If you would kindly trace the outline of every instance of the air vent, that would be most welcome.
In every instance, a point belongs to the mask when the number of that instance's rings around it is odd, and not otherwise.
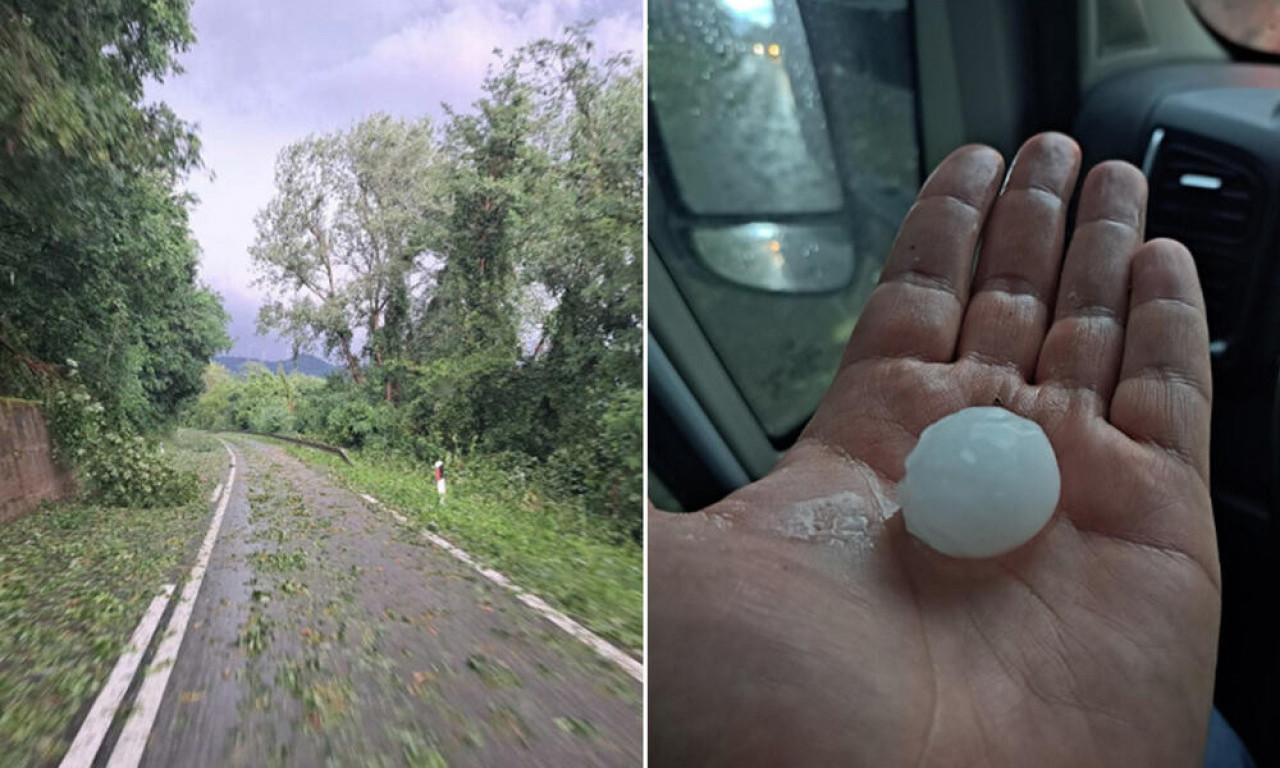
[[[1196,261],[1208,309],[1211,338],[1216,342],[1227,342],[1238,323],[1256,258],[1266,190],[1248,155],[1235,147],[1191,134],[1157,129],[1148,159],[1149,195],[1147,237],[1174,237],[1189,247]]]

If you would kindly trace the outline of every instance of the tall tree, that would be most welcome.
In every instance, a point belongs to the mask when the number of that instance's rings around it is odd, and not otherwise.
[[[474,113],[461,113],[448,108],[447,146],[454,159],[450,185],[452,212],[438,239],[438,249],[445,257],[432,303],[425,319],[429,357],[471,354],[495,354],[514,363],[518,348],[515,311],[515,279],[520,247],[536,204],[529,196],[531,171],[540,164],[528,139],[532,133],[533,103],[529,89],[511,63],[491,72],[483,83],[484,95],[474,103]]]
[[[174,57],[193,41],[186,0],[0,0],[0,351],[0,390],[22,390],[34,384],[22,371],[37,369],[52,375],[68,358],[78,361],[86,385],[108,408],[111,418],[140,427],[156,426],[172,416],[198,389],[200,373],[208,356],[225,346],[224,317],[216,296],[196,284],[197,249],[186,226],[188,199],[174,192],[176,181],[198,164],[198,143],[192,131],[164,105],[142,103],[144,82],[163,79],[177,69]]]
[[[177,118],[165,104],[142,104],[144,84],[150,79],[161,80],[179,70],[175,57],[195,40],[189,21],[189,0],[0,0],[0,202],[13,215],[39,219],[45,231],[73,228],[88,217],[97,185],[120,183],[127,174],[148,171],[162,173],[169,179],[198,165],[198,142],[190,126]]]
[[[566,355],[587,355],[577,364],[591,368],[603,364],[612,383],[639,386],[640,323],[642,306],[643,174],[642,78],[640,70],[626,55],[595,62],[587,25],[571,26],[560,41],[541,40],[521,50],[518,59],[525,76],[539,95],[539,124],[553,127],[539,135],[548,155],[558,159],[537,190],[545,229],[530,252],[531,274],[554,298],[554,307],[542,331],[547,342],[537,348]]]
[[[278,163],[276,197],[260,217],[254,256],[275,298],[262,312],[263,326],[285,331],[300,346],[318,341],[343,354],[355,385],[331,380],[323,391],[299,399],[297,424],[352,445],[374,439],[427,457],[441,450],[519,452],[545,464],[555,488],[583,497],[592,510],[619,518],[624,529],[639,531],[642,399],[641,377],[643,99],[640,69],[627,57],[601,58],[592,48],[589,25],[569,28],[561,38],[536,42],[498,60],[484,81],[482,95],[466,110],[448,109],[443,131],[403,137],[414,126],[376,116],[347,132],[309,139],[285,150]],[[396,401],[394,411],[373,400]]]
[[[526,254],[528,274],[552,301],[527,368],[538,382],[534,395],[541,400],[538,417],[551,423],[552,444],[547,447],[599,508],[622,513],[640,506],[641,398],[643,195],[643,157],[642,80],[639,68],[625,55],[600,60],[594,54],[589,25],[571,26],[559,40],[541,40],[521,50],[516,57],[523,77],[538,96],[538,143],[555,162],[540,179],[537,194],[543,231]]]
[[[262,284],[272,291],[272,299],[260,311],[259,326],[285,334],[299,351],[320,343],[327,355],[339,351],[354,381],[363,382],[364,375],[357,349],[357,332],[363,338],[367,354],[376,365],[385,363],[389,350],[401,348],[407,329],[404,319],[419,261],[426,255],[427,225],[442,218],[444,203],[440,188],[440,157],[429,120],[405,121],[374,114],[346,132],[308,138],[284,148],[276,163],[276,195],[257,217],[257,239],[250,250]]]

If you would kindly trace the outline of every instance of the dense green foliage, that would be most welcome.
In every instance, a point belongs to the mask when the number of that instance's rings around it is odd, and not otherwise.
[[[300,431],[294,412],[301,396],[323,387],[323,380],[301,374],[272,373],[260,364],[249,363],[242,377],[235,377],[219,364],[209,364],[204,376],[204,393],[191,409],[187,421],[190,425],[207,429],[231,429],[273,433],[290,433]],[[320,430],[306,429],[309,433],[319,434]]]
[[[192,42],[187,0],[95,0],[91,2],[0,0],[0,392],[102,406],[77,416],[96,420],[93,443],[62,446],[64,452],[90,463],[123,446],[136,470],[154,459],[154,449],[134,439],[166,425],[201,389],[200,377],[209,356],[227,345],[225,317],[217,297],[196,283],[198,249],[188,233],[187,199],[175,190],[182,176],[198,164],[198,145],[192,131],[164,106],[143,104],[143,84],[149,78],[162,79],[175,69],[174,56]],[[85,466],[90,485],[104,491],[115,468]],[[147,476],[143,484],[167,485],[166,478]],[[64,437],[91,433],[69,428]],[[67,378],[73,366],[79,372],[74,383]],[[118,471],[135,478],[128,465]],[[146,494],[129,503],[147,503]]]
[[[195,425],[300,432],[354,447],[378,447],[427,462],[443,456],[501,455],[536,468],[545,490],[575,499],[638,537],[641,526],[641,373],[643,104],[639,68],[625,58],[593,59],[588,27],[573,27],[559,40],[534,42],[499,62],[486,78],[483,95],[468,112],[448,110],[442,125],[374,115],[345,132],[311,137],[286,148],[278,157],[275,197],[258,218],[258,237],[252,251],[261,282],[274,297],[260,314],[260,326],[291,338],[297,350],[317,349],[342,359],[346,373],[323,382],[258,370],[237,383],[217,369],[206,375],[207,391],[191,416]]]
[[[145,508],[182,506],[193,502],[197,495],[197,480],[194,474],[177,469],[166,460],[159,445],[136,434],[127,424],[113,423],[107,416],[105,408],[88,393],[79,378],[76,366],[70,365],[70,372],[62,381],[47,387],[43,410],[58,458],[68,465],[76,467],[79,484],[96,502],[107,506]]]

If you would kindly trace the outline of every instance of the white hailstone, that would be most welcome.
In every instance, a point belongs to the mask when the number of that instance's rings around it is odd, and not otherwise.
[[[907,530],[930,547],[946,555],[965,558],[989,557],[1011,551],[1034,537],[1052,517],[1060,494],[1060,474],[1054,451],[1041,426],[1000,407],[971,407],[947,416],[927,427],[906,460],[906,473],[898,492]]]

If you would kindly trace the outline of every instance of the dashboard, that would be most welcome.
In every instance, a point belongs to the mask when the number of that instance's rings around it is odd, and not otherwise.
[[[1280,584],[1275,555],[1280,539],[1280,351],[1280,145],[1280,66],[1215,63],[1153,66],[1114,76],[1096,85],[1082,102],[1074,127],[1088,165],[1115,157],[1141,166],[1148,178],[1147,238],[1174,237],[1187,245],[1196,261],[1208,311],[1214,386],[1211,450],[1211,485],[1223,580],[1223,607],[1215,703],[1242,735],[1261,765],[1271,764],[1280,751],[1274,728],[1276,691],[1280,689],[1280,637],[1270,616]]]

